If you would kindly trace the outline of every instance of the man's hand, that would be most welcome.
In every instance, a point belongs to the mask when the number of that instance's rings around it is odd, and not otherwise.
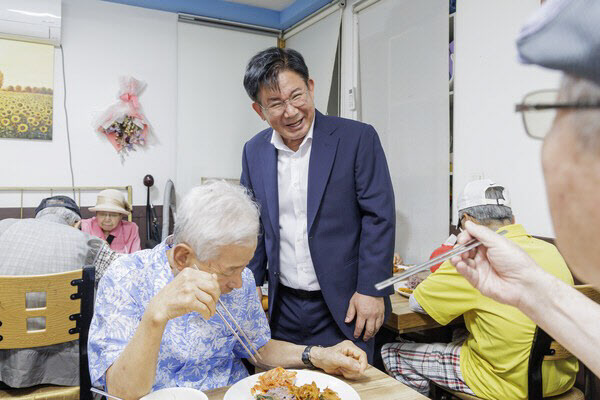
[[[364,329],[363,341],[367,341],[375,335],[383,324],[385,311],[384,300],[382,297],[374,297],[360,294],[355,292],[350,301],[345,320],[346,323],[350,323],[356,316],[356,321],[354,333],[354,337],[359,338]]]
[[[361,377],[368,366],[366,353],[349,340],[345,340],[332,347],[312,347],[310,353],[310,358],[313,365],[329,374],[341,375],[348,379],[357,379]]]
[[[466,230],[458,236],[458,244],[462,244],[474,238],[480,240],[483,244],[469,252],[453,257],[451,261],[458,271],[476,288],[483,294],[499,302],[519,307],[523,297],[530,293],[529,286],[537,280],[544,271],[519,247],[509,240],[485,227],[468,221],[465,226]]]
[[[191,312],[197,312],[207,319],[211,318],[215,314],[216,304],[220,295],[220,288],[215,274],[212,274],[192,268],[185,268],[151,300],[145,312],[150,314],[154,321],[165,325],[170,320]]]

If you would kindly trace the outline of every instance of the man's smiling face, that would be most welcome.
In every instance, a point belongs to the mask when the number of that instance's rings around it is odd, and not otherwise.
[[[260,104],[254,102],[254,108],[259,115],[268,122],[273,129],[280,134],[285,144],[293,150],[297,149],[300,144],[311,128],[315,116],[314,95],[314,82],[309,79],[307,85],[300,74],[289,70],[283,70],[278,76],[279,91],[275,88],[271,88],[261,87],[258,97]],[[270,105],[285,102],[285,108],[281,114],[277,115],[273,115],[269,110]],[[301,106],[294,106],[290,100],[298,96],[306,96],[306,102]]]

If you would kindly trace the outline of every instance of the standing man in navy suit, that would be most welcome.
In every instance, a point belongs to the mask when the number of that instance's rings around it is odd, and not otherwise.
[[[299,343],[328,346],[348,338],[364,349],[372,362],[375,336],[391,309],[389,297],[393,289],[377,291],[374,284],[391,276],[395,236],[395,207],[393,190],[385,156],[377,134],[372,126],[356,121],[323,115],[314,108],[314,85],[302,56],[294,50],[273,47],[256,54],[245,69],[244,86],[253,103],[253,110],[271,126],[256,135],[244,145],[241,183],[251,190],[261,207],[261,233],[256,251],[249,265],[258,284],[263,283],[268,270],[270,319],[273,338]],[[302,359],[310,366],[310,345]]]

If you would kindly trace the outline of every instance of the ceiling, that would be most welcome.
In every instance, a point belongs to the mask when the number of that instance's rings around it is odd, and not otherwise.
[[[277,11],[281,11],[291,5],[296,0],[225,0],[227,1],[235,3],[245,4],[257,7],[269,9]]]
[[[189,14],[237,22],[271,28],[285,30],[335,0],[103,0],[117,3],[177,13]]]

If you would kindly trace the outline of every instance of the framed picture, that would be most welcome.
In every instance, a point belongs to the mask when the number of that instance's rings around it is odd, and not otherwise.
[[[51,140],[53,131],[53,92],[54,70],[54,49],[53,45],[39,44],[12,40],[0,39],[0,138],[46,140]]]

